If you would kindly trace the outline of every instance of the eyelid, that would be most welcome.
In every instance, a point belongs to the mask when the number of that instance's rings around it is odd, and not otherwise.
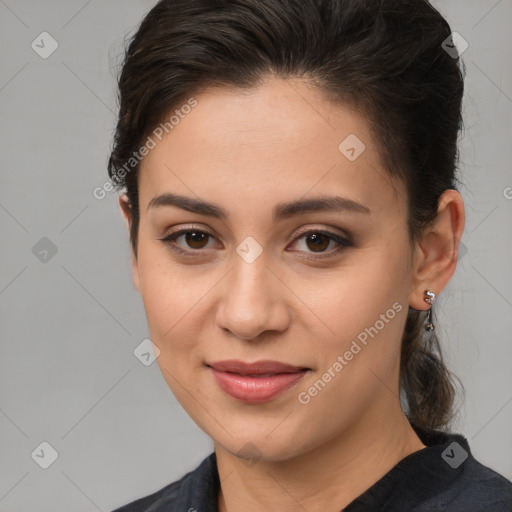
[[[200,225],[188,224],[180,225],[178,229],[166,231],[166,233],[163,237],[158,239],[164,242],[171,237],[176,237],[176,238],[189,232],[198,232],[207,234],[211,237],[217,239],[216,234],[209,229]]]
[[[328,236],[335,237],[344,240],[347,244],[351,240],[351,236],[347,233],[339,232],[334,232],[330,230],[337,228],[327,228],[320,225],[310,225],[300,228],[294,233],[291,240],[293,241],[300,237],[304,235],[312,232],[317,233],[322,233]]]

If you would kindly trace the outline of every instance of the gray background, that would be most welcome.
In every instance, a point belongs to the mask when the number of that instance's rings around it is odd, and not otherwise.
[[[0,196],[1,259],[0,294],[2,340],[0,362],[0,512],[50,512],[107,511],[154,491],[193,469],[212,449],[212,442],[188,417],[171,394],[155,363],[145,367],[132,352],[149,335],[141,300],[130,279],[128,236],[113,193],[98,201],[91,192],[106,181],[106,166],[115,120],[115,78],[119,68],[125,34],[132,34],[154,0],[45,0],[0,0],[1,73],[0,78],[1,181]],[[465,109],[466,128],[460,145],[467,218],[460,263],[453,281],[437,302],[438,327],[443,338],[447,360],[467,389],[456,429],[466,435],[477,458],[512,479],[512,375],[510,371],[512,319],[512,232],[510,228],[512,185],[511,165],[512,72],[510,67],[512,0],[442,0],[434,3],[470,45],[463,57],[467,66]],[[58,459],[47,469],[42,469],[30,455],[45,440],[58,452]],[[30,45],[45,30],[58,42],[58,49],[44,60]],[[47,239],[51,241],[58,251],[53,255]]]

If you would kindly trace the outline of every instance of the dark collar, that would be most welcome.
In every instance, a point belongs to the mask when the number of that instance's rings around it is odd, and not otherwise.
[[[385,475],[343,510],[347,512],[360,512],[379,509],[382,504],[397,500],[401,507],[411,506],[426,501],[432,497],[441,494],[451,486],[464,469],[463,458],[472,457],[467,440],[463,436],[456,434],[447,434],[436,431],[429,432],[415,428],[416,433],[427,447],[404,458]],[[177,502],[185,504],[190,508],[203,512],[218,512],[217,504],[220,485],[215,451],[205,458],[197,469],[183,477]]]
[[[404,458],[380,479],[346,507],[342,512],[389,512],[434,511],[466,512],[475,510],[475,504],[486,506],[485,510],[503,511],[512,509],[512,483],[474,459],[466,439],[462,435],[414,429],[426,447]],[[114,512],[210,512],[218,512],[218,498],[220,486],[216,456],[214,451],[194,470],[189,472],[180,479],[157,492]]]
[[[411,510],[416,506],[431,501],[433,504],[437,497],[445,496],[449,499],[450,490],[463,473],[466,467],[465,462],[469,459],[474,461],[467,440],[459,434],[450,434],[437,431],[426,431],[413,426],[418,436],[427,447],[409,455],[396,464],[392,469],[345,508],[344,512],[364,512],[376,510],[402,511]]]

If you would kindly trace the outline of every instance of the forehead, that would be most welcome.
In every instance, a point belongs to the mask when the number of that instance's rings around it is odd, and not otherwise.
[[[381,161],[380,153],[367,121],[348,106],[327,101],[318,90],[302,81],[270,78],[250,91],[224,87],[208,89],[194,97],[197,103],[193,108],[183,110],[179,119],[142,161],[139,180],[140,210],[144,211],[155,196],[167,192],[207,199],[222,204],[235,215],[244,215],[244,206],[268,210],[278,203],[310,196],[333,194],[365,204],[372,204],[372,211],[389,211],[393,206],[397,213],[403,213],[405,203],[403,185],[392,182]]]

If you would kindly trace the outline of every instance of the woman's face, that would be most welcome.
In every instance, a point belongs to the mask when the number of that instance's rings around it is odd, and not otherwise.
[[[181,110],[180,119],[142,161],[139,179],[140,222],[137,259],[134,263],[134,282],[142,296],[153,343],[161,350],[157,362],[170,388],[189,415],[218,444],[231,453],[271,460],[285,460],[309,451],[357,427],[380,428],[385,417],[398,403],[398,375],[400,344],[413,284],[411,257],[407,228],[406,196],[402,183],[392,183],[382,164],[367,121],[342,105],[328,103],[318,91],[298,81],[271,79],[249,92],[225,88],[210,89],[196,96],[197,105]],[[248,363],[272,360],[308,370],[294,375],[267,378],[262,391],[252,384],[265,377],[239,377],[226,393],[209,364],[232,359]],[[192,212],[159,198],[167,193],[189,199],[189,206],[207,203],[213,206]],[[321,198],[330,207],[302,208]],[[161,239],[183,230],[191,231],[166,242]]]

